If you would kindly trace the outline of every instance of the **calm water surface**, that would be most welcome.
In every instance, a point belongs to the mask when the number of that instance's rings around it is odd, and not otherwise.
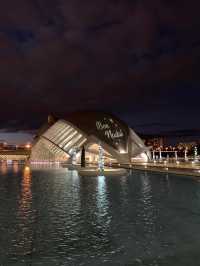
[[[50,266],[65,265],[73,266],[85,265],[89,266],[112,265],[158,266],[162,265],[179,266],[200,266],[200,183],[185,180],[173,175],[158,174],[142,172],[132,172],[126,177],[116,177],[80,178],[75,171],[69,171],[63,168],[57,169],[22,169],[15,165],[9,168],[2,165],[0,169],[0,265],[46,265]]]

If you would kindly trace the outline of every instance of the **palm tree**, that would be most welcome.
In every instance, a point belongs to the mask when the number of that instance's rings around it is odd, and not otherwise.
[[[86,166],[85,159],[85,150],[84,146],[83,146],[81,154],[81,167],[85,167]]]

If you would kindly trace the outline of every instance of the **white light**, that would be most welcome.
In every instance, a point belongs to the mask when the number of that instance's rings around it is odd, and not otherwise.
[[[30,169],[29,165],[28,167],[27,165],[25,168],[26,171],[29,171]]]
[[[28,143],[28,145],[27,143],[25,147],[28,149],[32,148],[31,147],[31,144]]]
[[[119,150],[120,154],[124,154],[127,153],[125,150],[121,149]]]

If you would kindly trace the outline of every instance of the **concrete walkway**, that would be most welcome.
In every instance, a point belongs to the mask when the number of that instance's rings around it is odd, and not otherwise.
[[[166,173],[172,173],[180,175],[184,175],[184,177],[189,178],[194,177],[194,179],[196,179],[200,180],[200,164],[198,163],[186,162],[182,162],[170,163],[166,161],[162,161],[164,162],[156,162],[142,163],[132,164],[131,166],[129,165],[128,167],[133,169],[140,170],[150,171]]]

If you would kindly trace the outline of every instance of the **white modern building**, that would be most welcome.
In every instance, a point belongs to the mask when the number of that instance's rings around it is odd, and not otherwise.
[[[133,161],[148,161],[150,154],[148,149],[134,131],[123,122],[112,115],[99,112],[79,112],[70,115],[67,119],[57,119],[55,120],[49,117],[47,125],[42,128],[36,137],[32,150],[31,157],[31,161],[38,162],[67,162],[76,164],[80,163],[81,152],[84,146],[85,152],[86,162],[91,163],[97,163],[99,155],[99,147],[103,148],[105,163],[129,163]]]

